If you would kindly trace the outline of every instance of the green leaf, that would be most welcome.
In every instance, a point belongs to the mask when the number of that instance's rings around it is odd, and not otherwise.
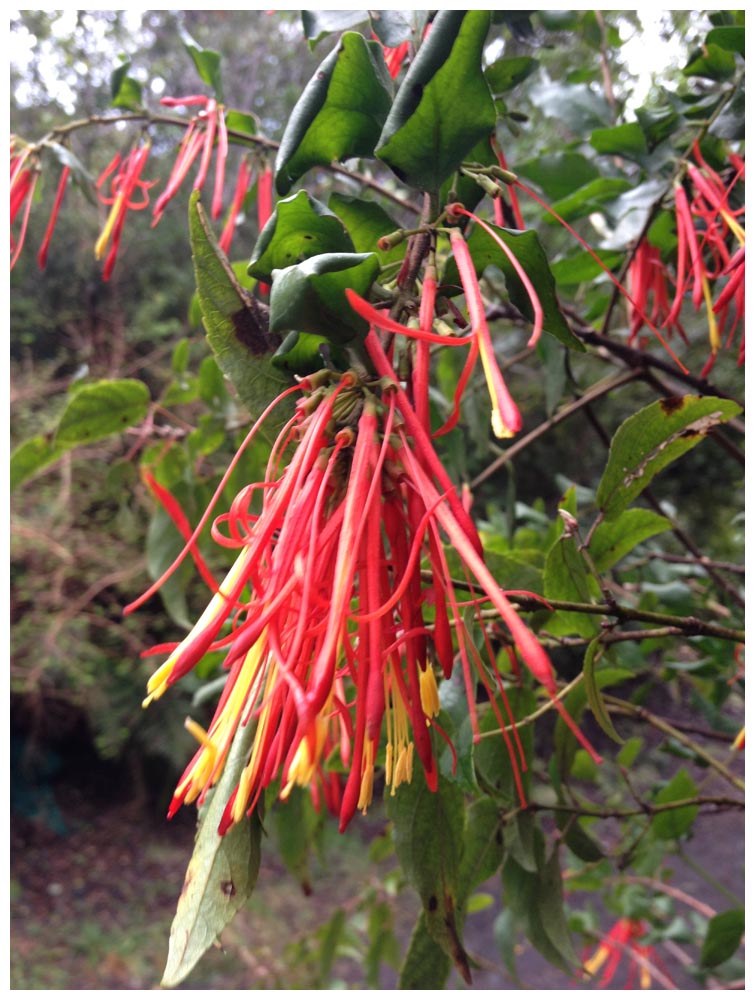
[[[659,108],[639,108],[635,111],[637,120],[645,135],[648,149],[652,150],[661,142],[669,137],[674,131],[680,120],[679,114],[674,110],[667,107]]]
[[[273,365],[272,355],[279,345],[279,339],[271,336],[259,307],[248,293],[242,288],[219,248],[199,202],[198,192],[193,192],[190,201],[189,215],[190,235],[199,300],[208,341],[221,371],[234,385],[242,402],[256,419],[273,399],[292,383],[292,379]],[[286,420],[291,407],[280,406],[260,431],[272,443],[277,430]]]
[[[320,254],[301,263],[274,273],[270,301],[270,327],[272,331],[299,330],[320,335],[336,343],[344,343],[366,334],[369,325],[350,308],[345,296],[346,289],[352,288],[361,296],[366,295],[379,272],[380,264],[376,254],[344,254]]]
[[[604,274],[603,270],[591,254],[586,251],[578,251],[568,256],[556,261],[551,264],[551,271],[557,284],[568,286],[594,280]],[[624,260],[624,253],[617,251],[602,251],[596,254],[608,270],[616,270]]]
[[[718,82],[724,82],[730,79],[735,74],[737,66],[736,60],[732,52],[715,44],[706,42],[704,48],[695,49],[689,61],[682,71],[684,76],[698,76]]]
[[[482,884],[496,872],[502,863],[504,854],[503,835],[503,816],[498,806],[491,798],[480,798],[471,804],[467,810],[463,854],[459,870],[458,882],[460,899],[465,900],[476,887]]]
[[[219,102],[223,102],[223,93],[220,69],[221,57],[219,53],[209,49],[205,49],[197,43],[183,26],[179,24],[179,32],[182,43],[190,56],[200,77],[208,86],[212,87]]]
[[[345,31],[368,20],[369,12],[364,10],[332,10],[326,11],[304,10],[302,14],[302,25],[305,37],[309,43],[310,49],[314,49],[321,39],[332,33]]]
[[[516,164],[516,173],[538,185],[549,200],[562,199],[602,176],[595,164],[580,154],[571,152],[564,152],[544,155],[531,160]]]
[[[599,209],[602,204],[631,189],[632,185],[629,181],[623,178],[612,178],[600,177],[590,182],[568,196],[552,203],[552,207],[564,220],[569,221],[582,218]],[[561,225],[559,221],[549,214],[546,218],[547,223],[553,225]]]
[[[714,45],[721,49],[731,52],[735,52],[745,58],[745,28],[742,26],[721,26],[713,29],[708,33],[705,40],[706,46]]]
[[[712,968],[721,964],[736,953],[742,940],[745,928],[745,911],[741,909],[734,909],[717,914],[710,919],[700,954],[700,966],[704,968]]]
[[[653,511],[640,508],[634,508],[624,511],[613,520],[601,523],[594,532],[590,543],[589,550],[598,571],[603,572],[611,568],[643,541],[671,528],[671,521]]]
[[[398,225],[381,206],[374,202],[334,192],[329,199],[328,206],[344,223],[353,242],[354,249],[359,253],[372,252],[376,253],[381,265],[402,261],[406,252],[406,244],[399,244],[386,251],[380,250],[377,246],[378,239],[399,229]]]
[[[308,861],[312,840],[311,800],[308,793],[300,787],[294,787],[285,800],[276,799],[274,809],[271,810],[277,842],[281,857],[286,867],[299,882],[305,893],[311,892],[311,888]]]
[[[302,190],[289,198],[279,201],[273,214],[265,226],[256,243],[248,267],[248,273],[263,282],[271,284],[273,270],[285,268],[301,262],[315,255],[325,253],[349,253],[354,251],[354,245],[342,221],[328,208]]]
[[[496,119],[495,107],[481,68],[482,53],[490,21],[489,11],[461,11],[443,10],[438,13],[428,36],[421,46],[398,91],[375,152],[406,184],[422,190],[437,191],[445,179],[455,170],[478,141],[493,131]]]
[[[402,42],[414,39],[420,40],[427,21],[427,11],[401,10],[369,10],[371,27],[377,37],[384,46],[391,47],[398,47]]]
[[[608,521],[614,519],[633,501],[661,470],[699,443],[712,428],[740,413],[742,408],[732,400],[688,395],[656,401],[622,422],[612,441],[607,465],[598,488],[596,500]]]
[[[538,69],[540,65],[536,59],[526,56],[518,56],[498,59],[491,65],[485,69],[485,77],[491,91],[495,94],[502,94],[512,89]]]
[[[597,662],[604,649],[598,636],[589,643],[586,650],[583,665],[583,680],[588,704],[596,720],[604,732],[620,746],[625,742],[616,730],[606,707],[596,675]]]
[[[528,276],[540,301],[543,312],[543,328],[567,346],[584,352],[584,346],[572,333],[561,312],[555,292],[555,282],[551,273],[545,252],[537,234],[534,230],[519,232],[495,226],[490,227],[512,252]],[[498,267],[504,274],[507,288],[512,302],[530,321],[534,316],[532,305],[527,291],[508,257],[485,230],[475,225],[467,239],[468,246],[478,278],[488,266]],[[461,286],[456,260],[451,256],[447,261],[442,280],[444,285]]]
[[[53,443],[50,435],[39,435],[25,441],[15,448],[10,457],[10,492],[14,490],[37,473],[53,463],[63,454],[66,449],[57,447]]]
[[[685,835],[694,822],[699,810],[697,805],[688,805],[678,808],[656,813],[651,822],[651,830],[659,839],[679,839]],[[697,786],[685,769],[681,768],[675,775],[654,797],[653,804],[662,805],[695,798],[698,793]]]
[[[249,113],[241,112],[237,110],[227,110],[225,116],[225,121],[229,136],[228,135],[229,142],[253,147],[253,143],[238,136],[230,133],[240,133],[251,136],[257,134],[259,130],[258,123],[255,117]]]
[[[582,825],[577,816],[557,810],[556,815],[557,826],[561,832],[563,841],[576,857],[589,863],[600,861],[605,855],[600,846],[587,832]]]
[[[124,59],[111,75],[111,103],[113,107],[131,109],[141,107],[142,87],[138,81],[127,75],[132,62],[128,59]]]
[[[248,725],[237,730],[218,784],[201,813],[195,845],[171,930],[168,957],[161,985],[169,989],[183,981],[251,894],[256,883],[260,862],[261,822],[256,812],[233,825],[222,838],[217,832],[226,804],[238,782],[251,749],[256,726]]]
[[[398,985],[398,989],[443,989],[451,969],[451,958],[430,934],[425,912],[421,912],[413,931],[408,950],[401,968]]]
[[[459,896],[458,877],[464,842],[464,800],[461,788],[439,775],[437,792],[428,788],[422,768],[416,767],[410,784],[402,784],[396,790],[396,795],[386,796],[386,810],[393,823],[396,852],[401,866],[409,881],[420,896],[429,935],[451,959],[466,981],[470,981],[468,962],[457,927],[456,913]]]
[[[556,541],[547,554],[544,573],[544,596],[549,599],[589,604],[593,602],[588,576],[584,561],[574,538],[564,534]],[[548,620],[547,629],[557,635],[575,634],[586,637],[594,636],[599,631],[598,616],[570,611],[556,611]]]
[[[391,86],[380,44],[366,41],[359,33],[347,32],[331,54],[322,62],[302,93],[288,120],[276,158],[275,171],[276,188],[279,194],[286,195],[294,182],[313,166],[323,165],[353,157],[372,155],[391,106]]]
[[[68,403],[60,418],[53,440],[55,447],[62,449],[96,441],[122,431],[141,422],[147,414],[150,400],[149,390],[143,382],[133,379],[102,380],[83,386],[77,390]]]
[[[505,900],[517,919],[523,924],[527,937],[536,949],[552,964],[571,974],[579,964],[571,943],[563,907],[563,894],[558,856],[555,848],[548,860],[544,859],[544,846],[542,832],[536,828],[535,849],[538,861],[537,870],[533,872],[525,870],[511,857],[507,857],[503,866],[502,877]]]
[[[645,134],[641,126],[636,121],[606,128],[594,130],[590,137],[590,144],[599,154],[617,154],[633,160],[642,159],[648,152]]]

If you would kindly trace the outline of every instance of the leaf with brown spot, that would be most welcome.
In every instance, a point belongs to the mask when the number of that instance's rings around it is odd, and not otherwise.
[[[234,825],[222,838],[217,831],[226,804],[238,782],[248,757],[256,727],[250,725],[237,731],[218,785],[201,811],[194,851],[189,865],[171,929],[168,958],[161,985],[166,988],[174,987],[183,981],[252,893],[258,876],[260,861],[261,823],[256,812]]]
[[[612,441],[607,465],[598,488],[596,500],[607,521],[616,518],[646,488],[657,473],[697,444],[711,429],[741,413],[741,407],[733,400],[687,395],[654,402],[627,419],[619,428]]]
[[[240,399],[254,418],[258,417],[275,397],[292,384],[292,376],[272,363],[272,358],[280,343],[280,338],[268,331],[267,310],[240,285],[230,265],[220,250],[195,191],[191,196],[189,211],[190,236],[196,277],[198,298],[208,342],[225,377],[233,383]],[[284,401],[260,430],[270,444],[291,413],[291,405]]]

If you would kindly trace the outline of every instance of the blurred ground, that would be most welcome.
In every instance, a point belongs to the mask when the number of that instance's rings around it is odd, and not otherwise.
[[[56,811],[35,819],[11,817],[11,989],[156,989],[164,964],[169,930],[193,840],[193,812],[188,810],[168,824],[124,788],[125,778],[115,769],[97,777],[93,767],[89,777],[70,785],[64,778],[53,785]],[[182,989],[239,989],[312,988],[317,983],[317,960],[307,937],[340,904],[347,910],[373,872],[357,827],[355,835],[329,840],[326,859],[312,866],[313,895],[305,896],[297,882],[264,850],[259,884],[251,901],[223,935],[223,948],[207,954]],[[520,987],[505,972],[493,938],[491,910],[471,915],[464,934],[466,946],[482,966],[474,974],[475,989],[576,989],[580,985],[549,965],[525,942],[517,959]],[[696,824],[696,837],[685,846],[689,856],[715,873],[723,888],[743,898],[744,821],[739,813],[709,816]],[[719,909],[730,909],[733,901],[704,882],[685,865],[679,865],[674,885]],[[416,901],[409,892],[397,902],[397,935],[403,949],[416,916]],[[332,982],[347,988],[365,988],[359,964],[346,958],[335,965]],[[664,965],[679,989],[699,986],[684,970],[678,955],[663,951]],[[382,976],[382,988],[395,989],[396,973],[385,965]],[[621,989],[627,974],[620,971],[611,987]],[[448,987],[464,987],[455,976]],[[488,889],[497,895],[495,879]]]

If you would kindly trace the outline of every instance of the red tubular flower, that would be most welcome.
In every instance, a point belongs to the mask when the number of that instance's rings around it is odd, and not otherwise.
[[[258,177],[257,186],[257,211],[258,227],[260,234],[273,213],[273,172],[269,164],[265,164]],[[267,295],[270,289],[267,284],[260,282],[258,287],[261,294]]]
[[[38,265],[43,271],[46,266],[50,243],[70,173],[70,167],[64,166],[62,170],[52,210],[49,218],[48,225],[38,255]]]
[[[654,976],[661,974],[657,968],[659,961],[651,946],[641,945],[638,941],[646,934],[647,929],[643,921],[621,918],[615,923],[591,957],[583,961],[583,966],[588,975],[593,976],[604,966],[603,973],[597,984],[598,988],[605,988],[610,984],[620,963],[627,957],[629,964],[629,973],[624,989],[632,989],[638,976],[640,989],[651,989]],[[676,988],[664,972],[663,974],[664,985],[672,989]]]
[[[11,250],[10,271],[14,268],[22,250],[24,243],[35,190],[39,174],[39,168],[36,157],[31,147],[24,147],[20,153],[16,153],[16,143],[12,137],[11,144],[10,183],[10,217],[9,224],[11,228],[10,246]],[[18,233],[14,239],[12,228],[18,214],[24,208]]]
[[[317,802],[324,800],[344,829],[358,809],[364,811],[371,801],[374,774],[385,744],[386,786],[390,794],[411,777],[415,755],[432,790],[437,786],[438,771],[431,730],[439,708],[435,668],[450,674],[455,634],[464,671],[475,733],[477,684],[483,684],[497,712],[522,803],[524,795],[520,774],[525,760],[508,733],[511,716],[500,712],[495,698],[506,694],[492,651],[485,665],[466,630],[443,549],[442,534],[456,549],[485,596],[501,614],[523,658],[553,698],[557,688],[546,656],[491,577],[469,532],[474,530],[432,451],[429,440],[372,332],[367,345],[380,374],[367,382],[350,372],[339,378],[323,372],[291,390],[305,393],[275,444],[264,481],[242,489],[226,514],[214,519],[212,538],[238,555],[191,632],[169,654],[148,682],[146,705],[191,670],[208,650],[225,650],[226,685],[207,732],[192,721],[187,726],[201,744],[175,789],[170,816],[184,803],[202,799],[220,776],[235,732],[240,726],[255,725],[252,750],[219,826],[221,834],[254,807],[269,784],[279,779],[283,798],[297,785],[310,788]],[[169,495],[160,495],[186,540],[185,552],[197,557],[196,540],[209,511],[192,534]],[[433,570],[433,619],[426,621],[421,570],[426,556]],[[326,770],[325,756],[337,746],[348,773],[343,784]],[[296,449],[285,468],[281,461],[292,443]],[[134,606],[153,592],[159,581]]]
[[[678,318],[678,310],[672,317],[668,291],[670,282],[669,273],[662,260],[659,250],[645,238],[640,243],[633,255],[629,270],[629,288],[631,295],[631,302],[629,308],[630,330],[628,339],[630,344],[635,342],[640,331],[649,319],[653,325],[676,328],[686,344],[687,336]]]
[[[252,168],[247,157],[243,157],[240,164],[233,198],[226,223],[218,242],[220,247],[227,256],[230,252],[230,248],[239,215],[242,209],[244,200],[249,187],[252,176]]]
[[[128,211],[137,211],[147,208],[149,204],[148,190],[156,183],[142,180],[140,175],[146,164],[151,149],[148,141],[134,147],[122,165],[119,153],[103,172],[97,182],[98,191],[103,187],[107,178],[113,175],[110,185],[111,196],[100,195],[100,199],[103,203],[111,205],[111,209],[102,231],[95,245],[95,256],[99,261],[110,244],[103,272],[103,279],[107,281],[111,277],[115,264],[125,221]],[[140,201],[133,201],[133,195],[138,188],[142,196]]]
[[[192,95],[182,98],[162,97],[160,103],[167,107],[190,106],[202,106],[202,110],[189,121],[170,176],[164,190],[155,203],[152,223],[153,227],[158,223],[167,205],[176,194],[196,159],[201,158],[193,186],[193,190],[201,190],[206,182],[214,149],[217,144],[216,172],[211,207],[211,216],[216,220],[222,212],[222,204],[228,148],[228,139],[224,109],[215,99],[200,95]]]

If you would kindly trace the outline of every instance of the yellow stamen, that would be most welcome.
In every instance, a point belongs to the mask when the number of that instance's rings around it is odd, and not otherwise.
[[[419,677],[421,702],[424,713],[430,718],[437,716],[440,711],[440,704],[438,690],[436,680],[433,669],[428,665],[425,670],[421,671]]]
[[[411,782],[413,749],[413,744],[410,738],[408,713],[400,694],[394,688],[391,675],[392,666],[389,666],[384,676],[385,706],[387,737],[386,762],[386,783],[391,789],[391,795],[395,795],[396,789],[402,782]]]
[[[745,231],[728,212],[721,211],[721,216],[741,246],[745,245]]]
[[[702,275],[702,285],[706,306],[709,328],[709,339],[712,351],[716,353],[720,346],[720,335],[716,318],[713,308],[713,303],[709,283],[706,276]]]
[[[513,437],[514,433],[504,422],[498,404],[494,378],[491,367],[491,362],[487,355],[486,349],[481,349],[480,354],[492,405],[491,418],[491,423],[494,435],[500,439],[504,439]]]
[[[328,716],[331,709],[327,706],[318,716],[315,723],[316,731],[314,752],[312,752],[311,741],[306,737],[301,740],[289,766],[287,774],[287,782],[280,793],[280,799],[285,800],[295,784],[306,788],[311,782],[322,753],[328,729]]]
[[[365,813],[372,800],[373,792],[374,770],[375,742],[366,738],[364,745],[362,759],[362,773],[359,798],[357,808],[361,810]]]

